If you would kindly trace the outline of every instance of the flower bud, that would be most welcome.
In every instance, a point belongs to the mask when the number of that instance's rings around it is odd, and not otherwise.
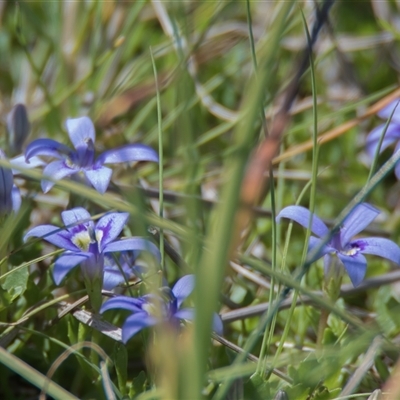
[[[19,154],[21,152],[23,143],[27,137],[29,133],[30,129],[30,125],[27,113],[26,107],[22,104],[16,104],[9,113],[7,117],[7,128],[9,136],[9,146],[11,155]]]
[[[20,206],[21,202],[21,197],[18,188],[14,185],[13,178],[13,174],[11,169],[6,167],[0,166],[0,215],[3,215],[13,211],[17,212]],[[0,150],[0,160],[6,160],[5,154]]]

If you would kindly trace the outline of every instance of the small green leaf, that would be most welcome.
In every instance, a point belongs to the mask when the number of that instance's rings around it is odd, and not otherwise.
[[[132,398],[137,395],[141,393],[146,391],[147,387],[147,376],[145,372],[141,371],[136,378],[134,378],[131,384],[129,392],[129,397]]]
[[[126,346],[120,343],[116,342],[114,348],[113,356],[114,360],[114,365],[116,370],[119,390],[120,390],[122,395],[127,395],[126,381],[127,383],[127,372],[128,356]]]
[[[28,267],[24,267],[17,270],[13,273],[7,276],[4,283],[2,284],[2,288],[7,291],[10,296],[9,302],[12,302],[26,291],[29,274]]]

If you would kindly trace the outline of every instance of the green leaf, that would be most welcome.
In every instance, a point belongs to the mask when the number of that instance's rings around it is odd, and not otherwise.
[[[120,390],[122,395],[127,395],[126,381],[127,383],[127,374],[128,356],[126,346],[120,343],[116,342],[114,348],[113,356],[114,360],[114,365],[116,370],[119,390]]]
[[[147,387],[147,376],[145,372],[141,371],[136,378],[134,378],[131,384],[129,392],[129,397],[132,398],[137,395],[141,393],[146,391]]]
[[[10,296],[9,302],[11,303],[26,291],[29,274],[28,267],[24,267],[17,270],[12,274],[8,275],[5,281],[2,285],[2,288],[7,291]]]

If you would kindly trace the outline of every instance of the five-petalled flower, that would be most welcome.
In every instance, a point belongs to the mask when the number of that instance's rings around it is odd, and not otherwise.
[[[388,239],[376,237],[351,239],[371,223],[379,215],[379,210],[366,203],[363,203],[356,206],[351,213],[347,216],[338,232],[332,234],[324,222],[305,208],[300,206],[289,206],[283,209],[277,216],[277,223],[282,218],[287,218],[295,221],[307,229],[310,225],[310,231],[319,237],[310,236],[309,253],[314,249],[321,248],[313,261],[324,256],[324,262],[325,272],[330,267],[332,259],[332,255],[336,254],[344,266],[354,286],[360,285],[365,275],[367,263],[362,253],[376,255],[385,258],[397,264],[400,264],[400,247]],[[331,235],[327,244],[323,245],[322,239],[326,238]]]
[[[103,216],[95,225],[89,213],[83,208],[78,207],[61,213],[65,229],[50,225],[43,225],[32,228],[24,237],[24,242],[30,237],[40,237],[52,244],[66,250],[55,262],[53,272],[54,281],[58,285],[71,270],[80,264],[84,278],[90,281],[96,279],[103,283],[103,276],[109,290],[124,281],[124,277],[116,271],[116,266],[105,263],[104,257],[115,252],[133,251],[137,253],[144,250],[153,253],[160,261],[160,254],[158,248],[149,240],[139,237],[134,237],[116,240],[127,222],[129,214],[125,213],[111,212]],[[128,271],[125,265],[123,272]]]
[[[142,297],[135,298],[119,295],[105,302],[101,308],[100,313],[104,312],[111,309],[124,309],[134,313],[127,318],[122,328],[122,341],[125,343],[133,336],[141,330],[161,323],[168,323],[173,326],[179,327],[179,320],[194,320],[194,308],[181,308],[182,302],[193,292],[195,281],[194,275],[186,275],[178,280],[172,289],[165,287],[160,288],[157,293],[148,294]],[[216,314],[213,315],[213,328],[216,333],[221,334],[223,329],[220,317]]]
[[[43,170],[43,174],[55,180],[59,180],[69,176],[83,172],[86,179],[98,192],[103,193],[107,190],[112,174],[112,170],[103,164],[111,164],[135,161],[149,161],[158,162],[158,155],[152,148],[143,144],[132,144],[103,152],[96,159],[94,146],[95,140],[95,130],[92,121],[87,117],[81,117],[79,118],[66,120],[66,127],[75,150],[63,144],[51,139],[36,139],[26,147],[25,156],[28,163],[32,156],[50,156],[58,159],[49,163]],[[42,189],[46,194],[52,187],[55,182],[47,180],[42,180]]]
[[[386,148],[395,143],[396,143],[395,152],[400,151],[400,105],[399,103],[400,99],[396,99],[377,113],[378,116],[383,119],[389,119],[392,114],[392,117],[385,133],[379,152],[383,152]],[[366,141],[366,151],[370,159],[373,159],[385,127],[385,124],[381,124],[372,130],[368,135]],[[395,174],[398,180],[400,178],[400,163],[398,163],[395,168]]]

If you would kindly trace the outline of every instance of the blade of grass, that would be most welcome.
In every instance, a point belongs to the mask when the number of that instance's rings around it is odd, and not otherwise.
[[[31,383],[38,388],[42,389],[46,386],[46,390],[48,394],[57,400],[78,400],[78,398],[67,391],[57,384],[52,381],[48,381],[46,377],[35,369],[17,357],[10,353],[5,350],[4,348],[0,347],[0,363],[1,363]]]

